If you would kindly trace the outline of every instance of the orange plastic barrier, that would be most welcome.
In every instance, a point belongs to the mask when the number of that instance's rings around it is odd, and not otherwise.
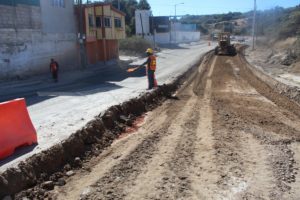
[[[158,84],[154,73],[154,87],[158,87]]]
[[[32,123],[27,110],[26,103],[24,99],[16,99],[11,101],[0,103],[0,160],[10,155],[14,152],[16,148],[21,146],[30,145],[37,143],[37,136],[36,131]]]

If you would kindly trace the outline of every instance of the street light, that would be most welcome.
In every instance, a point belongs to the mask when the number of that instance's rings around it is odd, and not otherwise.
[[[176,9],[177,5],[181,5],[184,4],[183,1],[182,3],[174,4],[175,10],[175,19],[177,19],[176,14]]]
[[[174,22],[174,26],[175,32],[174,30],[175,36],[175,45],[176,43],[176,36],[177,38],[176,31],[176,22],[177,18],[176,13],[176,9],[177,5],[180,5],[184,4],[183,1],[182,3],[174,4],[175,10],[175,14],[174,19],[175,17]]]

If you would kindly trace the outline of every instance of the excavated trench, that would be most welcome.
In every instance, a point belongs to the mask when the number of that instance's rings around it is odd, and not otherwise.
[[[172,84],[163,86],[152,92],[117,106],[112,107],[66,141],[39,155],[33,157],[19,165],[19,169],[13,169],[0,176],[0,196],[18,193],[14,196],[17,200],[25,197],[32,199],[157,199],[296,199],[300,196],[300,177],[298,173],[300,158],[300,109],[297,90],[279,82],[248,64],[243,55],[244,47],[239,47],[239,54],[233,57],[225,56],[214,56],[212,52],[207,53],[196,66]],[[146,116],[143,124],[133,134],[114,140],[139,116]],[[171,94],[176,91],[176,96]],[[72,170],[72,175],[67,175]]]

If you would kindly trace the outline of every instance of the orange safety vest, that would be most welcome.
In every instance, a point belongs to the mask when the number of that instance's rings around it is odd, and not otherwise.
[[[150,58],[150,70],[156,70],[156,57],[153,55],[151,55]]]
[[[53,71],[57,71],[57,67],[56,63],[51,63],[51,69],[52,73]]]

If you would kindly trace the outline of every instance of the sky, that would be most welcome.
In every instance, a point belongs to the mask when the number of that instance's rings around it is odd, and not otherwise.
[[[196,15],[213,14],[217,14],[226,13],[230,11],[233,12],[245,12],[253,9],[254,4],[254,0],[148,0],[149,3],[154,16],[167,16],[174,15],[175,11],[175,4],[180,4],[176,6],[176,11],[177,15],[183,15],[187,14]],[[285,7],[292,7],[300,4],[300,0],[257,0],[257,10],[263,10],[273,8],[277,6]]]

